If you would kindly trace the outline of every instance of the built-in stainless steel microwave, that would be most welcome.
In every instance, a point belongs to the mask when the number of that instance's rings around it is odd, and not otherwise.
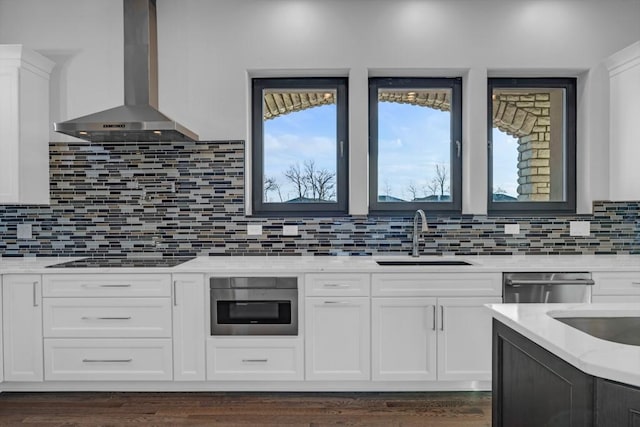
[[[298,335],[298,282],[297,277],[211,277],[209,281],[211,314],[210,335]]]

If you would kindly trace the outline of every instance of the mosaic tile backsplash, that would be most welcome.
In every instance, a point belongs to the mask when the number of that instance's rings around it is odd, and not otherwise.
[[[412,217],[352,216],[309,218],[253,218],[244,216],[244,143],[240,141],[217,141],[211,142],[160,144],[78,144],[50,143],[51,206],[0,206],[0,254],[4,256],[109,256],[135,253],[177,255],[343,255],[408,254],[411,247]],[[640,253],[640,201],[626,202],[595,202],[593,215],[555,218],[541,217],[493,217],[470,215],[443,217],[428,217],[429,227],[422,250],[426,254],[589,254]],[[591,220],[591,236],[573,237],[568,234],[570,220]],[[32,223],[33,239],[17,239],[17,224]],[[246,236],[246,224],[262,224],[263,236]],[[520,235],[504,235],[504,223],[520,224]],[[300,234],[296,236],[282,236],[282,226],[286,225],[298,225]]]

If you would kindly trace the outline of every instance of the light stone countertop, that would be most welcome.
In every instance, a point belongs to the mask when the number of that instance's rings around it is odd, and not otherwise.
[[[493,317],[585,373],[630,385],[640,387],[640,346],[627,345],[599,339],[554,319],[551,315],[558,317],[613,317],[640,316],[640,304],[626,303],[596,303],[592,304],[492,304],[487,306],[493,311]]]
[[[198,257],[174,267],[102,268],[46,268],[52,265],[79,258],[32,257],[20,258],[0,258],[0,274],[17,273],[133,273],[214,273],[239,274],[328,272],[379,273],[396,273],[400,272],[413,273],[477,272],[560,271],[613,271],[618,272],[631,271],[640,272],[640,255],[492,255],[470,256],[420,256],[420,260],[464,260],[472,264],[467,266],[379,266],[375,261],[379,259],[414,260],[409,256],[397,255],[379,256],[209,256]]]

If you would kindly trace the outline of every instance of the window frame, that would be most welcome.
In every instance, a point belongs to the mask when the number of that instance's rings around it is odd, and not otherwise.
[[[577,123],[577,101],[576,97],[577,79],[569,77],[505,77],[487,79],[487,132],[488,156],[487,161],[488,167],[487,186],[487,215],[525,215],[529,214],[544,215],[564,214],[569,215],[576,213],[576,205]],[[565,201],[509,202],[493,202],[493,102],[492,97],[494,88],[565,88],[565,107],[564,128],[565,144],[564,148],[565,156],[564,164],[566,196]]]
[[[252,216],[320,216],[343,215],[348,213],[348,156],[349,152],[348,129],[348,79],[343,77],[296,77],[292,78],[252,78],[252,107],[251,128],[252,140],[251,166]],[[264,149],[263,90],[272,88],[291,89],[323,89],[336,90],[336,203],[318,203],[314,202],[304,203],[271,202],[267,203],[263,202],[264,177]]]
[[[463,142],[462,115],[462,77],[449,78],[419,77],[369,77],[369,213],[376,215],[392,215],[412,213],[421,208],[427,213],[442,214],[461,214],[462,208],[462,146]],[[451,89],[450,170],[451,201],[447,202],[438,201],[408,202],[378,202],[379,181],[378,177],[378,92],[380,88],[407,89],[412,88],[427,89],[431,88],[438,89],[446,88]]]

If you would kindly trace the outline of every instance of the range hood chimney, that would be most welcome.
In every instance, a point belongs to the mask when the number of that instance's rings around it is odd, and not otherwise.
[[[54,123],[54,131],[92,142],[167,142],[198,141],[198,135],[158,111],[158,75],[156,0],[123,0],[124,22],[124,105],[64,122]]]

